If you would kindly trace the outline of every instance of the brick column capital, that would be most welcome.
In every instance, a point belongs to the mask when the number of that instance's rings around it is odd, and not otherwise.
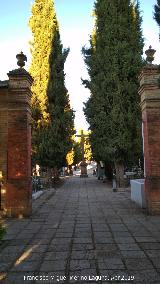
[[[139,78],[140,83],[139,94],[141,97],[141,102],[140,107],[141,105],[142,113],[145,109],[154,108],[155,110],[158,108],[160,108],[160,96],[159,85],[160,71],[158,65],[146,65],[142,70],[140,75]]]
[[[10,71],[8,74],[9,80],[8,87],[10,95],[9,99],[8,108],[11,109],[21,109],[25,107],[30,111],[31,103],[31,86],[33,82],[33,80],[29,73],[23,68],[18,68],[18,69]]]

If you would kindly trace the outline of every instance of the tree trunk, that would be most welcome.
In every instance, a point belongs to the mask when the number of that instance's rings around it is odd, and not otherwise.
[[[53,169],[53,171],[54,181],[58,181],[59,177],[59,174],[57,166],[56,165]]]
[[[112,166],[114,166],[112,164],[107,162],[106,164],[105,162],[105,174],[108,180],[112,180],[113,176],[113,170]]]
[[[124,164],[122,163],[115,163],[116,175],[117,188],[121,188],[125,187],[124,171]]]

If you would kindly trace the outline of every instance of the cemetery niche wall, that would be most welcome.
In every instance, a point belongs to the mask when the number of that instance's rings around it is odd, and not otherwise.
[[[25,55],[22,52],[16,56],[18,60],[17,64],[20,67],[8,73],[9,80],[5,81],[0,81],[0,177],[1,175],[0,184],[0,203],[1,209],[6,216],[11,217],[25,217],[30,216],[32,209],[32,196],[31,173],[31,86],[33,81],[29,73],[23,68],[27,59]]]

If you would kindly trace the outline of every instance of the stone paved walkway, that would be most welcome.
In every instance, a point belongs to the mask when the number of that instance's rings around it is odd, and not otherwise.
[[[40,198],[34,201],[32,218],[26,219],[13,219],[7,220],[7,234],[5,238],[6,246],[0,251],[0,283],[9,284],[36,283],[115,283],[147,283],[145,284],[155,283],[160,284],[160,217],[152,216],[148,216],[131,201],[129,192],[113,192],[110,186],[94,178],[82,179],[77,177],[67,179],[64,185],[60,189],[46,191]]]

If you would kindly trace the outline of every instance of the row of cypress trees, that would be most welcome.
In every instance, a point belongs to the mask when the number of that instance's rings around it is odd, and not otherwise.
[[[36,0],[32,6],[32,14],[29,21],[29,25],[33,34],[31,45],[32,62],[31,63],[30,72],[34,80],[32,88],[32,115],[33,119],[32,124],[32,132],[33,150],[32,148],[33,165],[37,163],[42,166],[54,169],[56,174],[57,169],[64,165],[66,161],[66,156],[72,147],[72,139],[74,132],[74,113],[70,106],[69,97],[65,84],[64,64],[69,53],[69,49],[64,49],[60,38],[59,27],[57,19],[53,0]]]
[[[119,181],[119,187],[123,183],[121,178],[123,174],[124,167],[130,165],[137,164],[142,155],[141,121],[140,100],[138,93],[138,76],[142,67],[143,63],[142,57],[144,44],[141,27],[142,19],[140,13],[139,5],[138,1],[124,0],[96,0],[94,9],[95,25],[92,35],[90,37],[90,47],[82,49],[85,63],[87,67],[90,79],[83,81],[84,86],[90,90],[91,96],[85,104],[84,112],[92,133],[90,138],[94,157],[97,161],[104,160],[109,174],[109,169],[116,168],[117,177]]]
[[[123,172],[124,166],[129,165],[137,164],[138,160],[142,155],[141,122],[141,113],[139,105],[140,99],[137,91],[139,86],[138,77],[143,64],[142,56],[144,44],[141,27],[142,19],[140,13],[139,2],[131,0],[96,0],[94,9],[95,25],[93,32],[90,38],[90,47],[82,50],[84,58],[90,78],[90,80],[83,80],[83,84],[90,90],[91,96],[85,104],[84,111],[87,120],[90,126],[91,134],[91,141],[93,156],[97,161],[104,161],[108,170],[114,167],[119,171]],[[65,86],[64,64],[69,53],[69,49],[64,49],[60,39],[59,27],[54,6],[53,0],[35,0],[32,9],[32,15],[29,22],[33,37],[31,44],[32,61],[30,71],[34,81],[32,89],[33,94],[32,99],[33,125],[33,164],[38,163],[42,166],[46,166],[51,168],[64,166],[67,153],[71,150],[73,142],[72,139],[74,132],[74,112],[70,107],[68,91]],[[160,19],[160,1],[158,0],[155,6],[155,19],[159,25]]]

